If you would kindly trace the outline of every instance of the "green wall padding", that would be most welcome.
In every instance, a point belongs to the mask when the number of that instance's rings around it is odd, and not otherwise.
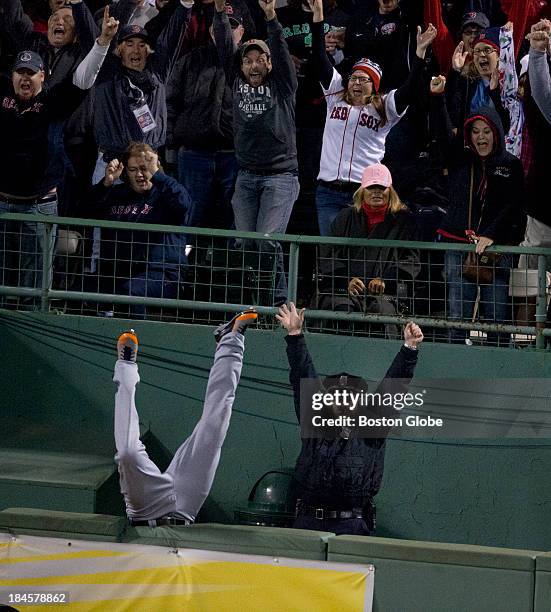
[[[384,483],[378,498],[378,535],[402,538],[544,550],[551,549],[551,526],[548,519],[551,506],[551,441],[500,440],[487,443],[472,441],[395,440],[389,440]],[[112,457],[114,450],[112,427],[114,386],[111,380],[116,338],[130,324],[123,320],[48,315],[0,311],[0,349],[3,361],[0,377],[0,424],[4,447],[85,453]],[[214,486],[200,518],[204,521],[233,522],[233,512],[245,503],[252,485],[266,471],[294,464],[299,448],[299,435],[288,385],[288,372],[282,331],[247,331],[245,365],[231,423]],[[150,322],[132,322],[141,339],[139,359],[141,380],[136,397],[141,419],[159,442],[172,452],[192,430],[200,414],[204,390],[214,351],[212,327]],[[550,377],[551,356],[545,352],[427,344],[423,346],[417,371],[418,377]],[[319,372],[326,374],[345,370],[375,380],[383,376],[400,342],[311,334],[308,342]]]

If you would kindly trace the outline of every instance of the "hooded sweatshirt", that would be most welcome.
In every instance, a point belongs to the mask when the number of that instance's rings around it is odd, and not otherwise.
[[[493,239],[496,244],[518,244],[522,238],[524,229],[523,198],[523,173],[521,161],[506,151],[503,127],[498,114],[493,108],[484,107],[469,116],[464,125],[465,131],[465,148],[452,153],[448,162],[448,194],[450,206],[438,232],[445,240],[456,241],[466,241],[466,230],[471,229],[478,235]],[[470,136],[473,122],[481,118],[491,127],[494,135],[494,145],[491,154],[480,158],[471,142]],[[469,225],[469,201],[472,201],[471,220]]]

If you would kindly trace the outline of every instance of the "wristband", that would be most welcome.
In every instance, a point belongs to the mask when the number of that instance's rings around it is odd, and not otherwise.
[[[404,342],[404,344],[403,346],[411,350],[417,351],[418,349],[418,347],[416,346],[411,346]]]

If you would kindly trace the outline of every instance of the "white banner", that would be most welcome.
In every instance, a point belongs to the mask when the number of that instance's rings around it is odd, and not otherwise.
[[[21,611],[41,608],[60,611],[135,612],[207,611],[318,612],[371,611],[374,585],[374,566],[224,553],[190,549],[174,549],[145,545],[96,542],[27,536],[15,536],[0,533],[0,603]]]

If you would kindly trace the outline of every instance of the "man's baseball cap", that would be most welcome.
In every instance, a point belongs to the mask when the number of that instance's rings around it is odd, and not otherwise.
[[[23,68],[31,70],[35,73],[39,72],[44,70],[44,64],[42,59],[40,55],[32,51],[22,51],[18,53],[12,70],[16,71]]]
[[[243,44],[241,50],[241,55],[242,57],[248,52],[254,49],[258,50],[262,53],[264,53],[269,56],[270,54],[270,50],[266,42],[260,39],[250,39]]]
[[[151,43],[151,41],[148,32],[142,27],[138,25],[127,25],[121,29],[118,38],[117,42],[120,43],[128,39],[133,38],[141,38],[146,42]]]
[[[382,164],[375,164],[367,167],[363,172],[361,184],[361,188],[365,188],[370,186],[377,185],[382,186],[386,188],[392,185],[392,177],[388,168]]]
[[[464,14],[462,19],[461,32],[465,29],[467,25],[474,25],[478,26],[482,31],[490,27],[490,22],[486,15],[482,12],[469,11]]]
[[[229,17],[229,22],[232,29],[236,29],[240,25],[242,25],[242,21],[234,17]]]

